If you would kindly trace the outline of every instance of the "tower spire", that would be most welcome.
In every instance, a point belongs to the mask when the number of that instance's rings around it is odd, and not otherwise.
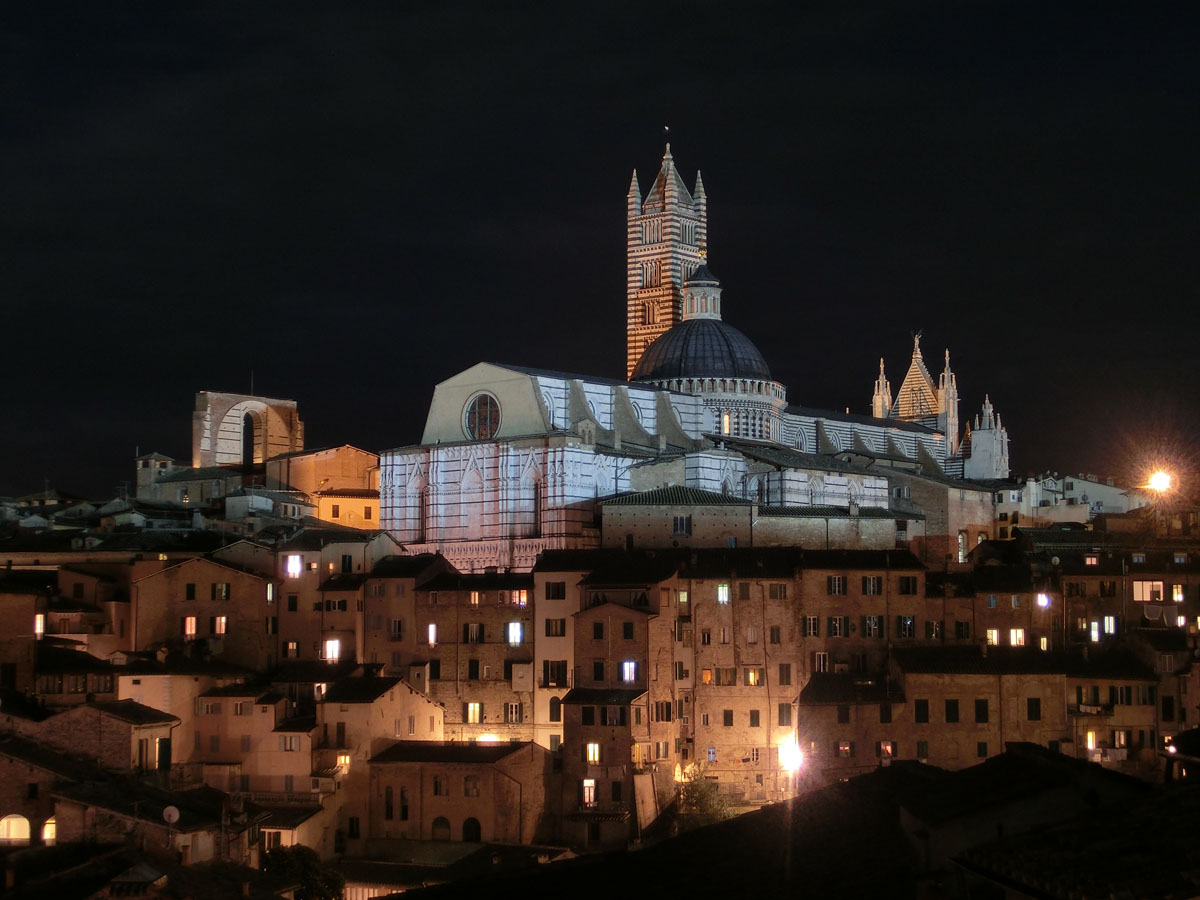
[[[885,373],[884,357],[880,357],[879,376],[875,383],[872,404],[872,415],[877,418],[885,418],[891,415],[893,408],[892,390]]]
[[[683,284],[702,264],[707,243],[706,225],[707,211],[701,180],[697,177],[697,196],[692,195],[675,166],[670,143],[666,141],[660,169],[644,196],[640,193],[635,170],[627,196],[627,336],[626,378],[630,377],[648,346],[683,317]],[[663,132],[669,138],[669,128]]]

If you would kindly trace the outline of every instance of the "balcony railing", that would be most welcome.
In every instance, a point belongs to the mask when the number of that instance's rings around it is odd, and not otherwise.
[[[591,804],[580,803],[575,811],[580,814],[629,816],[628,804],[623,801],[597,801]]]
[[[1069,715],[1078,716],[1111,716],[1113,713],[1113,704],[1076,704],[1068,707],[1068,711]]]

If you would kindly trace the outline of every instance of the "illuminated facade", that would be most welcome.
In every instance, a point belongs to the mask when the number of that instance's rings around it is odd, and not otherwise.
[[[788,404],[787,393],[750,339],[723,320],[721,284],[707,266],[707,205],[701,178],[691,193],[683,183],[668,148],[650,192],[643,198],[635,174],[627,203],[627,383],[523,367],[481,363],[437,385],[420,445],[383,452],[380,462],[380,523],[411,552],[442,552],[461,571],[480,571],[489,566],[529,569],[543,550],[599,546],[595,501],[625,492],[677,485],[718,492],[773,507],[841,509],[852,520],[863,510],[889,510],[888,470],[908,468],[956,478],[1004,478],[1008,472],[1007,435],[988,403],[960,448],[957,384],[948,360],[937,384],[925,368],[917,338],[908,375],[895,400],[881,366],[871,415],[840,413]],[[909,537],[899,527],[893,536],[869,538],[862,546]]]

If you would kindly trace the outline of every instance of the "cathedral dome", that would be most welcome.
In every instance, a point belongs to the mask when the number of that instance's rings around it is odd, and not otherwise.
[[[632,375],[632,381],[657,381],[681,378],[744,378],[763,381],[771,381],[769,369],[761,353],[744,334],[718,318],[689,318],[672,327],[647,348]]]

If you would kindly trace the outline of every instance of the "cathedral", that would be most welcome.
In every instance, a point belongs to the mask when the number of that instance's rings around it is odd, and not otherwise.
[[[974,423],[960,435],[957,384],[946,353],[944,368],[936,383],[926,367],[916,334],[908,373],[894,396],[881,362],[869,415],[841,413],[788,404],[786,387],[773,378],[766,360],[748,337],[724,320],[721,284],[708,265],[707,197],[699,171],[690,191],[678,171],[668,145],[656,177],[643,197],[635,170],[627,197],[626,381],[482,361],[436,386],[420,445],[384,451],[380,459],[380,524],[412,552],[440,552],[463,572],[493,567],[529,570],[543,550],[599,547],[599,513],[606,500],[675,486],[752,505],[776,516],[821,515],[847,521],[892,518],[888,470],[916,471],[953,479],[996,480],[1008,477],[1008,435],[988,400]]]

